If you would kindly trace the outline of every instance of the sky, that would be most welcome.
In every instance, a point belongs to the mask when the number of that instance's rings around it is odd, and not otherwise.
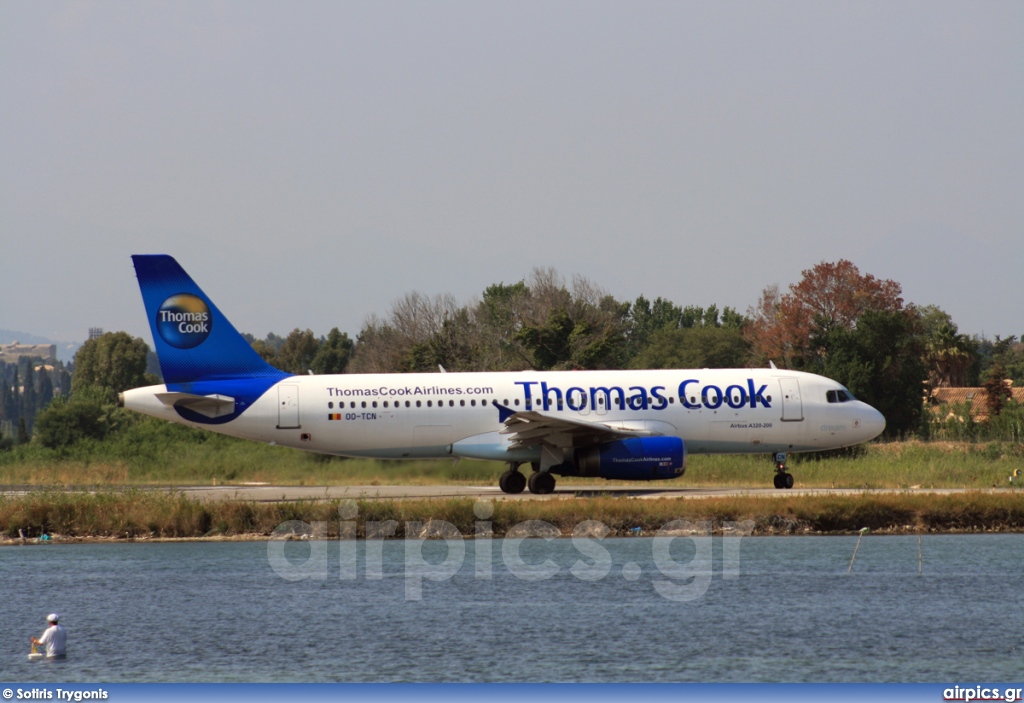
[[[355,337],[368,315],[387,316],[393,301],[412,291],[470,301],[491,284],[519,282],[537,266],[586,277],[620,300],[662,296],[682,305],[751,307],[770,283],[785,289],[818,262],[850,259],[864,273],[900,282],[907,302],[941,307],[968,334],[1024,334],[1024,2],[836,2],[452,1],[142,2],[1,0],[0,22],[0,328],[80,342],[93,325],[151,339],[129,255],[171,253],[241,332],[284,334],[297,327],[323,335],[335,326]]]

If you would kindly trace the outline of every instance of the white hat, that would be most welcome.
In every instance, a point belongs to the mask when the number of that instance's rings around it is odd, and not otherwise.
[[[47,621],[50,622],[56,622],[60,619],[57,613],[52,613],[47,616]]]

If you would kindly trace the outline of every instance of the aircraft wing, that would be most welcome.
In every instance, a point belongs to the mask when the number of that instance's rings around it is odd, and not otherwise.
[[[563,463],[573,449],[625,438],[657,435],[663,433],[649,429],[643,421],[636,423],[610,422],[606,424],[550,416],[536,411],[525,411],[512,413],[504,421],[505,426],[499,433],[510,436],[509,450],[540,447],[542,469]]]

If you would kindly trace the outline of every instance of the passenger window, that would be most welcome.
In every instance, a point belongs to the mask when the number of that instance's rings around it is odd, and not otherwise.
[[[329,402],[328,405],[329,409],[333,409],[333,406],[334,408],[333,402]]]
[[[372,402],[372,407],[375,408],[377,408],[377,402],[375,401]]]
[[[364,408],[366,408],[366,402],[364,401],[361,402],[361,407]]]
[[[418,400],[416,402],[416,407],[422,407],[422,401]]]

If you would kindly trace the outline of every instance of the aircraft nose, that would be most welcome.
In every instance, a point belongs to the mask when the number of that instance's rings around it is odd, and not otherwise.
[[[880,412],[870,405],[864,404],[860,419],[861,429],[865,436],[864,441],[868,441],[880,435],[884,430],[886,426],[886,421],[884,416]]]

